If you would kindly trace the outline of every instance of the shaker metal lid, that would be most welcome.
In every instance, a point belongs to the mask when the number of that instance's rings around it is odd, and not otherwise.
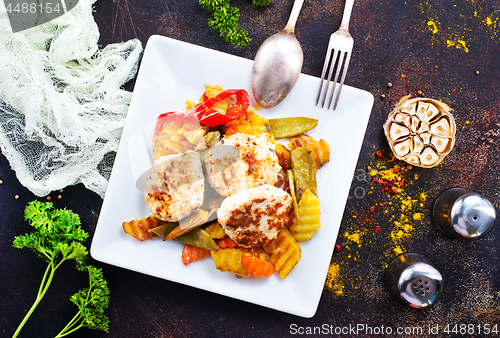
[[[429,259],[420,254],[414,253],[404,253],[394,258],[387,267],[385,274],[385,278],[386,284],[390,293],[405,304],[416,309],[427,309],[434,305],[440,297],[444,289],[444,281],[442,276],[438,270],[433,266]]]
[[[450,211],[450,220],[453,227],[458,234],[466,238],[473,239],[484,237],[494,226],[496,219],[496,213],[494,207],[490,201],[480,194],[474,193],[462,196],[456,200]]]
[[[403,300],[408,303],[411,307],[423,309],[432,306],[439,298],[443,289],[443,278],[439,271],[429,264],[423,263],[414,263],[416,264],[409,265],[401,274],[398,281],[398,289]]]

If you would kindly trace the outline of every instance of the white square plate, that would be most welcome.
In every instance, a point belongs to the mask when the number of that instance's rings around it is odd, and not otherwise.
[[[318,192],[320,203],[322,226],[309,242],[300,243],[302,251],[302,259],[284,281],[275,274],[269,278],[236,278],[233,274],[219,272],[209,257],[184,267],[181,259],[182,244],[174,241],[166,242],[159,240],[141,242],[124,233],[121,222],[149,216],[149,211],[143,200],[143,193],[135,184],[139,176],[149,168],[151,161],[152,137],[157,116],[167,111],[185,111],[185,102],[188,98],[197,102],[203,92],[205,84],[219,84],[225,89],[245,89],[251,94],[251,77],[253,61],[160,36],[152,36],[146,46],[121,140],[91,247],[91,256],[99,261],[216,293],[303,317],[312,317],[317,310],[360,150],[373,103],[373,95],[345,85],[336,111],[315,107],[316,94],[320,83],[319,78],[301,74],[294,88],[287,98],[275,108],[256,111],[259,115],[269,118],[296,116],[307,116],[319,119],[319,126],[307,133],[318,140],[324,138],[331,147],[331,161],[318,171]]]

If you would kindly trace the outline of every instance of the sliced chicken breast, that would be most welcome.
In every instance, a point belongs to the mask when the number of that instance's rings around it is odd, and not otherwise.
[[[144,182],[143,189],[145,201],[154,216],[164,221],[175,222],[189,215],[203,204],[204,192],[204,178],[201,161],[199,153],[191,151],[181,154],[164,156],[157,159],[147,174]]]
[[[223,138],[208,152],[205,158],[205,163],[208,181],[221,196],[229,196],[246,189],[256,187],[265,184],[273,185],[277,182],[281,170],[275,150],[275,145],[265,136],[255,136],[241,133],[237,133]]]
[[[271,185],[263,185],[258,187],[245,190],[227,197],[223,202],[217,213],[219,222],[222,226],[229,237],[241,246],[249,248],[263,245],[276,238],[280,230],[285,226],[289,219],[289,214],[292,208],[292,199],[290,195],[281,189]]]

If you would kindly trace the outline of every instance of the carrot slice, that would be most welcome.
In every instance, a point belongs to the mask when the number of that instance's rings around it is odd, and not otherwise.
[[[210,254],[210,250],[202,248],[201,248],[187,244],[185,244],[182,253],[182,260],[184,265],[187,265],[193,262],[201,259]]]
[[[249,273],[255,277],[267,277],[271,276],[274,272],[275,268],[271,263],[266,262],[263,255],[258,257],[249,253],[242,254],[242,262],[243,266]]]
[[[237,246],[237,243],[230,238],[230,237],[226,235],[226,236],[221,239],[217,240],[217,244],[219,247],[220,248],[233,248]]]

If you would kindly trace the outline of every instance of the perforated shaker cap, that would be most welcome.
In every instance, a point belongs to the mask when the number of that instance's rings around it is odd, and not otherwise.
[[[385,277],[386,283],[389,291],[393,296],[412,308],[421,309],[426,309],[431,307],[440,297],[443,292],[444,286],[444,280],[440,273],[425,256],[414,253],[404,253],[393,259],[386,270]]]
[[[438,299],[442,291],[443,283],[443,279],[439,271],[429,264],[423,263],[416,263],[407,267],[401,274],[398,283],[398,288],[400,295],[411,307],[418,308],[427,308],[434,304]]]

